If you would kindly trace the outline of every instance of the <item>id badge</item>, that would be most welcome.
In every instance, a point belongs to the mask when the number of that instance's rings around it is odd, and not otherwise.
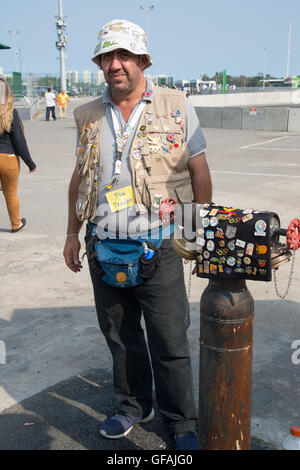
[[[112,213],[119,212],[119,211],[130,207],[135,205],[135,198],[133,188],[131,185],[106,193],[106,197],[110,207]]]

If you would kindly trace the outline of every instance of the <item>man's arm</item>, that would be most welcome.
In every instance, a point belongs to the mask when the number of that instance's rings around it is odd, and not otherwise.
[[[212,183],[209,168],[207,162],[205,153],[204,152],[200,154],[193,157],[188,160],[188,168],[190,173],[192,186],[194,194],[194,202],[201,204],[207,202],[212,202]]]
[[[82,265],[79,259],[79,254],[81,246],[80,241],[79,243],[78,235],[82,226],[83,222],[79,221],[77,217],[75,208],[78,196],[78,190],[80,182],[80,178],[78,174],[77,164],[72,176],[69,187],[69,209],[68,218],[67,237],[63,253],[67,267],[74,272],[78,272],[82,269]]]

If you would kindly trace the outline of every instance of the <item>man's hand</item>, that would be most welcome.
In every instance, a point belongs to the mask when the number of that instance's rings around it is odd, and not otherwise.
[[[66,265],[68,266],[70,270],[76,273],[81,271],[82,267],[83,267],[80,261],[79,256],[81,245],[77,236],[70,236],[72,237],[67,237],[63,253],[65,260]]]

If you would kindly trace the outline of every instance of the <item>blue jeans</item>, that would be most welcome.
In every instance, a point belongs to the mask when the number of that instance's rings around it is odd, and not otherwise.
[[[50,115],[50,111],[52,116],[52,117],[55,121],[56,119],[55,110],[55,106],[51,107],[46,107],[46,120],[49,121]]]
[[[160,248],[161,260],[153,278],[136,287],[126,288],[116,288],[105,283],[94,271],[90,263],[90,272],[93,285],[96,308],[100,329],[105,337],[113,359],[113,373],[115,393],[121,405],[121,409],[137,417],[145,417],[150,413],[152,406],[152,370],[155,386],[157,407],[173,433],[188,432],[195,429],[196,417],[191,363],[187,332],[190,322],[188,305],[185,287],[182,261],[172,248],[170,240],[164,240]],[[141,323],[142,313],[145,321],[149,351]],[[90,233],[87,228],[86,243],[90,238]]]

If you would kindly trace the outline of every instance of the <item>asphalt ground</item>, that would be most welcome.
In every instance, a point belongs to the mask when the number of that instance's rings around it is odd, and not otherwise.
[[[22,163],[19,189],[21,216],[27,218],[26,228],[18,234],[11,234],[3,196],[0,192],[0,255],[1,259],[0,286],[0,449],[29,450],[160,450],[172,448],[172,443],[159,415],[152,422],[138,426],[125,438],[117,441],[105,440],[98,435],[98,425],[117,408],[113,393],[110,354],[98,327],[86,259],[81,274],[74,274],[65,267],[62,254],[66,232],[68,183],[75,164],[75,126],[72,116],[72,108],[82,103],[84,99],[72,99],[66,120],[45,122],[44,109],[35,120],[24,122],[27,141],[39,171],[31,175]],[[273,283],[248,282],[247,285],[255,301],[255,311],[251,434],[252,440],[251,449],[280,449],[291,425],[300,425],[300,315],[299,300],[300,259],[296,256],[293,276],[287,297],[282,300],[277,297]],[[300,151],[300,134],[216,129],[204,129],[208,147],[207,155],[212,175],[215,203],[233,207],[275,211],[280,217],[282,227],[286,228],[293,218],[299,217]],[[189,331],[194,374],[195,397],[196,405],[198,400],[199,336],[200,323],[199,300],[208,281],[192,277],[190,298],[191,324]],[[287,287],[291,262],[279,268],[278,277],[278,288],[283,293]],[[187,286],[189,282],[189,267],[185,266]]]

